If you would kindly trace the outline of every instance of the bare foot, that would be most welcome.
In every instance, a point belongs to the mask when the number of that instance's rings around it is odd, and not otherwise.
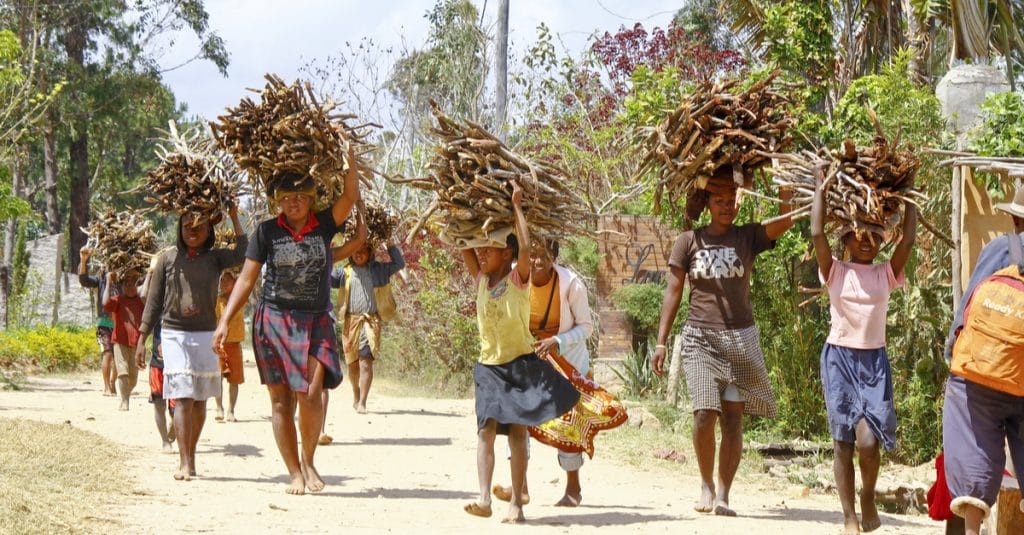
[[[172,420],[168,428],[168,438],[169,442],[173,443],[176,439],[176,433],[174,425]]]
[[[233,412],[228,412],[225,418],[227,422],[237,422],[237,420]]]
[[[224,411],[220,408],[216,409],[215,421],[219,422],[223,422],[224,420]]]
[[[111,397],[116,395],[116,392],[113,391],[106,388],[104,388],[103,395],[104,396]]]
[[[727,502],[718,501],[715,506],[713,511],[715,515],[733,517],[737,516],[736,512],[729,507]]]
[[[366,414],[367,410],[365,404],[359,403],[357,403],[355,409],[357,413],[362,414]]]
[[[705,513],[711,512],[714,510],[716,497],[714,488],[706,485],[702,485],[702,494],[700,499],[694,507],[695,511]]]
[[[188,469],[183,466],[178,469],[173,476],[174,479],[180,481],[191,481],[191,476]]]
[[[301,472],[301,471],[291,475],[291,480],[289,485],[286,489],[286,494],[297,495],[303,495],[305,492],[305,481]]]
[[[121,411],[128,411],[129,409],[129,402],[126,400],[122,400],[119,405],[118,410]]]
[[[492,515],[492,511],[490,503],[483,504],[476,502],[472,502],[465,505],[463,509],[467,513],[471,515],[486,518],[490,517]]]
[[[860,528],[856,516],[852,519],[846,519],[845,522],[843,532],[842,530],[843,535],[852,535],[860,533]]]
[[[492,489],[493,494],[498,500],[506,502],[511,502],[512,492],[512,488],[499,485],[494,485]],[[530,503],[530,499],[529,495],[524,493],[521,500],[521,505],[526,505]]]
[[[173,448],[173,447],[170,440],[163,442],[162,449],[163,453],[174,453]]]
[[[306,488],[312,493],[317,493],[321,491],[325,488],[325,484],[319,475],[315,467],[311,465],[303,464],[301,469],[303,474]]]
[[[333,441],[333,437],[329,435],[325,434],[323,434],[319,437],[318,441],[318,445],[328,445],[332,443]]]
[[[510,502],[508,514],[501,520],[502,523],[509,524],[517,524],[525,522],[525,517],[522,510],[522,506]]]
[[[861,530],[864,532],[870,532],[878,529],[881,525],[880,518],[872,495],[867,499],[863,495],[861,498]]]
[[[581,494],[575,494],[566,493],[559,501],[554,504],[557,507],[578,507],[582,499]]]

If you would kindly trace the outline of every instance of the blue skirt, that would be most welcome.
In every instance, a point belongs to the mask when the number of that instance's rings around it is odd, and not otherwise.
[[[822,349],[820,369],[831,435],[837,441],[852,443],[856,441],[856,425],[862,418],[886,450],[893,450],[896,445],[896,432],[897,420],[893,399],[892,373],[885,348],[865,350],[849,348],[826,343]]]
[[[476,362],[474,369],[475,403],[478,431],[484,428],[489,419],[496,420],[498,434],[508,434],[508,424],[517,424],[525,426],[536,426],[559,417],[568,412],[576,405],[580,395],[570,381],[557,372],[549,362],[532,353],[500,365],[484,365]]]

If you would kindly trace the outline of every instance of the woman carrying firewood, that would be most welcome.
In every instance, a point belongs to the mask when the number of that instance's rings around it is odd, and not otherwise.
[[[158,320],[161,325],[161,345],[164,362],[163,398],[176,400],[174,423],[179,451],[180,465],[173,477],[177,480],[189,480],[196,475],[196,447],[205,422],[207,399],[221,394],[221,377],[217,352],[210,350],[213,331],[217,324],[215,306],[220,271],[237,266],[242,262],[247,241],[238,218],[236,203],[232,203],[228,211],[237,238],[232,249],[214,249],[214,217],[207,212],[187,212],[179,217],[177,246],[166,249],[158,255],[151,273],[135,357],[137,362],[145,362],[146,340]]]
[[[886,318],[890,293],[904,283],[904,269],[914,244],[917,217],[915,204],[905,202],[902,236],[888,261],[873,263],[884,240],[885,228],[875,225],[847,223],[838,234],[849,262],[834,258],[825,231],[826,207],[826,186],[819,181],[813,200],[811,219],[811,236],[819,268],[819,276],[829,293],[831,328],[822,351],[820,371],[829,423],[834,445],[834,476],[844,516],[844,533],[871,532],[881,525],[875,502],[875,487],[880,465],[879,442],[888,450],[895,449],[897,420],[893,400],[892,374],[886,350]],[[855,448],[858,454],[863,489],[860,498],[862,518],[859,524],[854,503],[854,480],[853,457]]]
[[[742,420],[744,414],[771,417],[776,415],[776,405],[759,343],[759,332],[754,322],[750,297],[751,270],[756,256],[774,246],[774,241],[794,224],[788,216],[763,224],[756,222],[734,225],[737,214],[737,189],[731,173],[711,178],[706,190],[694,192],[710,212],[710,223],[706,226],[682,233],[675,242],[669,260],[670,269],[661,314],[656,348],[652,358],[653,371],[663,375],[667,340],[680,304],[684,283],[688,277],[691,288],[688,317],[681,331],[683,366],[694,412],[693,442],[702,481],[701,496],[695,508],[698,512],[713,512],[717,515],[736,516],[729,504],[729,492],[742,455]],[[717,422],[722,434],[717,482],[714,478]],[[782,189],[780,211],[784,216],[790,212],[791,191]]]
[[[267,385],[272,405],[272,419],[275,438],[289,474],[290,483],[285,492],[292,494],[321,491],[325,485],[314,465],[314,457],[324,416],[321,391],[339,386],[342,377],[330,301],[331,242],[334,235],[343,229],[345,221],[359,197],[358,175],[359,167],[350,142],[342,194],[325,210],[315,212],[316,182],[312,177],[283,172],[270,177],[268,191],[280,207],[280,214],[259,224],[253,234],[242,270],[213,338],[213,346],[219,349],[225,340],[228,328],[227,319],[241,309],[255,285],[264,264],[266,271],[261,299],[253,315],[253,344],[261,382]],[[300,457],[294,422],[297,404],[298,410],[302,448]]]

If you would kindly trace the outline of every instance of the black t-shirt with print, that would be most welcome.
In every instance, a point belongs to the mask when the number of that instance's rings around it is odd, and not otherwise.
[[[275,218],[260,223],[249,242],[246,257],[265,264],[265,273],[262,297],[265,302],[282,309],[310,311],[327,311],[331,310],[330,299],[331,241],[336,233],[344,229],[344,224],[339,227],[335,225],[331,209],[314,213],[311,223],[314,227],[298,239]]]

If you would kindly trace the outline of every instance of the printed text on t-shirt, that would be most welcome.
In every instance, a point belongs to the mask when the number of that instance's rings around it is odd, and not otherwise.
[[[690,275],[691,279],[713,279],[740,278],[744,276],[745,270],[742,262],[733,247],[711,245],[696,251],[691,264]]]

